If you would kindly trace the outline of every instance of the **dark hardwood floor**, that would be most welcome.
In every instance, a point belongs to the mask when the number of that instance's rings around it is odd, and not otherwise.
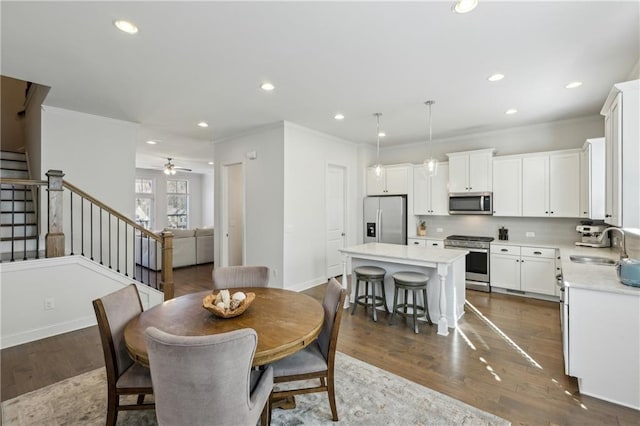
[[[640,412],[631,409],[579,394],[575,378],[564,376],[558,303],[554,303],[499,294],[467,291],[468,306],[458,329],[445,338],[436,334],[436,326],[420,325],[420,334],[413,333],[411,326],[398,317],[392,327],[387,325],[387,315],[381,313],[376,324],[361,306],[353,316],[347,311],[343,316],[338,345],[340,351],[509,420],[514,424],[591,425],[640,425]],[[5,401],[21,394],[104,365],[98,332],[95,326],[85,329],[2,350],[1,355],[1,400]],[[211,264],[175,270],[176,296],[211,288]],[[305,292],[320,300],[324,293],[324,284]]]

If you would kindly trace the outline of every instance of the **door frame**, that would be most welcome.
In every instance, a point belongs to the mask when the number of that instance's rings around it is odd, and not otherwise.
[[[223,164],[221,176],[222,180],[221,184],[222,190],[221,227],[222,228],[221,241],[220,266],[224,267],[229,266],[229,240],[228,236],[229,202],[229,168],[235,166],[241,165],[242,186],[242,193],[241,197],[242,203],[242,221],[241,225],[242,233],[242,263],[244,266],[246,259],[246,186],[245,165],[243,161]]]
[[[343,226],[344,226],[343,231],[344,234],[343,239],[343,247],[346,246],[347,238],[349,234],[349,224],[347,220],[349,208],[347,193],[349,187],[348,182],[348,175],[349,167],[343,164],[328,162],[325,165],[325,195],[324,193],[325,201],[324,239],[325,255],[325,274],[327,278],[331,278],[329,272],[329,259],[327,255],[328,249],[328,236],[327,227],[328,223],[327,216],[327,211],[329,207],[327,197],[327,186],[329,170],[332,168],[342,169],[343,173]],[[345,272],[341,271],[341,275]]]

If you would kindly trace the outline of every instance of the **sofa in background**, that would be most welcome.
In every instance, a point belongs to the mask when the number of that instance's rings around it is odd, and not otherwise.
[[[173,268],[208,263],[214,262],[214,228],[176,229],[165,228],[164,231],[170,231],[173,235]],[[153,270],[157,270],[161,269],[161,245],[150,238],[147,244],[147,238],[142,238],[139,234],[136,238],[135,254],[136,264]],[[163,231],[157,231],[158,234]]]

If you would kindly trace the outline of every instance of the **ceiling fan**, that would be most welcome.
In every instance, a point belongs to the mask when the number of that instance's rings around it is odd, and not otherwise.
[[[166,175],[175,175],[177,171],[185,171],[190,172],[193,170],[188,168],[174,166],[176,165],[172,163],[172,159],[173,158],[169,157],[167,158],[168,162],[163,166],[163,170]]]

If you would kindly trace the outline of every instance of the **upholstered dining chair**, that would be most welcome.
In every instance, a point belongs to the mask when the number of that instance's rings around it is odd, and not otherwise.
[[[273,386],[273,369],[269,367],[259,370],[252,370],[252,364],[257,344],[257,333],[252,329],[241,329],[225,333],[203,336],[177,336],[162,331],[154,327],[149,327],[146,331],[147,347],[156,403],[156,415],[159,425],[255,425],[260,418],[262,425],[268,425],[270,421],[270,410],[269,399]]]
[[[232,266],[228,267],[223,267],[215,268],[212,273],[213,283],[213,289],[225,289],[241,287],[267,287],[269,283],[269,268],[264,266]]]
[[[131,283],[130,285],[93,301],[93,305],[101,338],[107,376],[108,399],[106,425],[115,425],[119,411],[128,410],[155,409],[155,403],[144,403],[144,396],[153,394],[150,372],[148,368],[142,366],[131,359],[127,351],[124,338],[124,330],[127,323],[143,311],[142,305],[136,285]],[[123,405],[119,404],[122,395],[138,395],[137,404]]]
[[[270,400],[274,401],[299,394],[327,391],[333,420],[338,422],[338,417],[335,399],[334,370],[335,352],[345,298],[347,293],[335,279],[331,278],[327,286],[323,301],[324,317],[323,327],[317,339],[304,349],[272,364],[274,372],[274,383],[281,383],[320,378],[320,386],[278,391],[274,391]]]

